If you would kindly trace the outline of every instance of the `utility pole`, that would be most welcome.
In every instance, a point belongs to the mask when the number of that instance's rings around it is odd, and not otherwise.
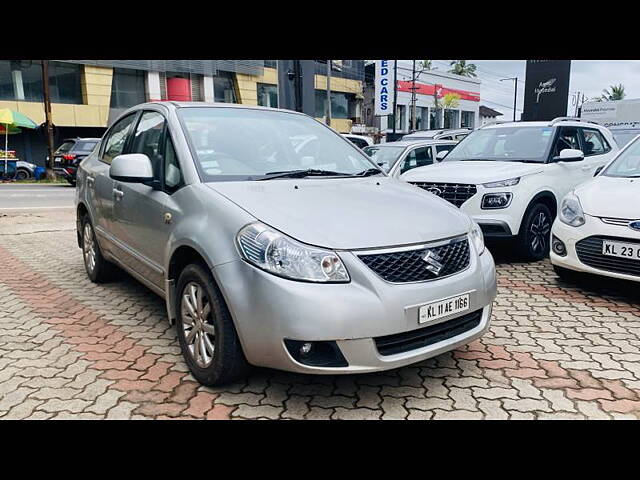
[[[331,88],[330,84],[331,80],[331,70],[332,60],[327,60],[327,72],[326,76],[327,86],[327,103],[326,122],[327,126],[331,126]]]
[[[394,140],[395,142],[396,126],[397,104],[397,60],[394,60],[394,89],[393,112],[393,132]]]
[[[411,132],[414,132],[416,129],[416,104],[417,100],[416,91],[416,63],[415,58],[412,62],[412,86],[411,91],[412,89],[411,106]]]
[[[518,78],[516,77],[511,77],[503,79],[499,81],[511,80],[515,81],[514,82],[515,91],[514,96],[513,119],[514,123],[516,120],[516,112],[517,94],[517,90]]]
[[[52,181],[55,177],[53,170],[54,158],[54,146],[52,125],[51,118],[51,107],[49,81],[49,73],[48,69],[49,65],[49,60],[42,60],[43,95],[44,99],[45,119],[47,139],[48,149],[48,159],[46,163],[46,178]]]

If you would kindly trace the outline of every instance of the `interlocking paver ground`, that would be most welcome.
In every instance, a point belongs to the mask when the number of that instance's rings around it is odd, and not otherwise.
[[[180,355],[174,328],[167,323],[163,301],[125,274],[110,284],[94,285],[87,279],[76,243],[72,211],[0,215],[0,419],[93,418],[122,419],[173,418],[196,419],[535,419],[587,418],[592,419],[640,418],[640,297],[633,286],[604,279],[568,285],[556,278],[548,261],[528,264],[498,257],[499,294],[495,302],[492,327],[484,337],[454,351],[399,370],[355,376],[310,376],[256,368],[246,380],[218,388],[205,388],[195,383]]]

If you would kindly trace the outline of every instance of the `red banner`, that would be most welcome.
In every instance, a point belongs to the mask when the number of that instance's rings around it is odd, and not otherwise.
[[[480,95],[479,93],[455,89],[446,88],[441,85],[429,85],[415,82],[416,94],[429,95],[433,96],[437,88],[437,98],[442,98],[445,94],[452,93],[458,94],[463,100],[467,100],[479,102],[480,100]],[[398,81],[398,91],[407,92],[412,92],[412,81]]]

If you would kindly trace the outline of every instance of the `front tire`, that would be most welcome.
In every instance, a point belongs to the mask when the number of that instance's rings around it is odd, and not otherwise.
[[[16,171],[16,174],[15,179],[18,180],[26,180],[30,178],[31,176],[29,172],[29,171],[26,170],[21,168]]]
[[[175,310],[177,314],[176,326],[180,345],[186,362],[193,376],[203,385],[214,386],[231,382],[246,375],[249,366],[245,357],[230,314],[222,296],[214,282],[210,272],[202,264],[189,264],[180,274],[177,285]]]
[[[549,254],[550,239],[550,235],[553,218],[550,210],[544,203],[536,203],[527,210],[524,217],[517,240],[517,248],[520,254],[525,260],[534,261],[539,261],[545,258]]]
[[[105,259],[103,256],[96,238],[95,233],[88,214],[86,214],[82,217],[81,224],[81,246],[83,254],[85,269],[90,280],[95,283],[104,283],[112,279],[114,275],[116,267]]]

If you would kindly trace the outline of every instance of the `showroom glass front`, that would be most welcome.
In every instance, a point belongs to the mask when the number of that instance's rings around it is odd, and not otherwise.
[[[37,102],[43,102],[42,63],[38,60],[0,60],[0,100],[7,100]],[[51,61],[49,65],[49,77],[50,97],[52,103],[73,104],[82,104],[83,100],[81,82],[82,66],[77,64],[57,62]]]

